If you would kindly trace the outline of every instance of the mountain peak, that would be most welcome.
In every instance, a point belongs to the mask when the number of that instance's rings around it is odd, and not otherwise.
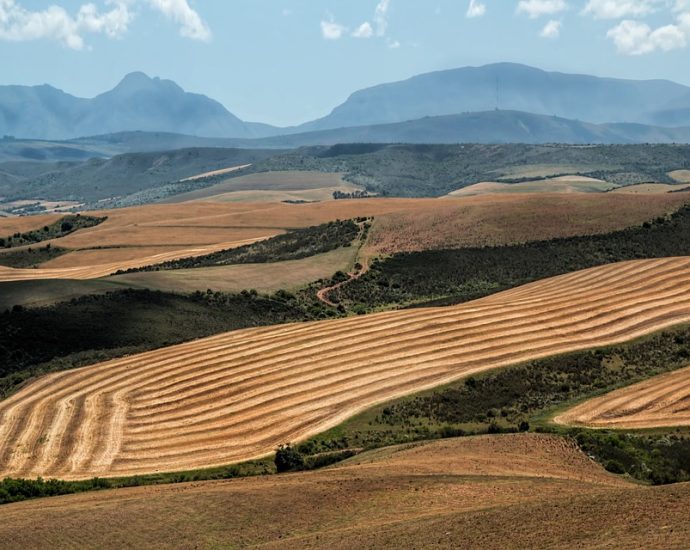
[[[163,89],[173,91],[184,92],[175,82],[168,80],[163,80],[157,77],[149,77],[146,73],[139,71],[135,71],[127,74],[111,92],[127,95],[144,91],[153,91]]]

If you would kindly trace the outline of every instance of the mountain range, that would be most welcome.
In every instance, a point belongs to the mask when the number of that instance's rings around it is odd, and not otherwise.
[[[479,67],[468,67],[419,75],[404,81],[380,85],[355,92],[327,116],[295,127],[283,128],[241,120],[218,102],[203,95],[186,92],[172,81],[149,77],[141,72],[128,74],[114,89],[89,99],[75,97],[51,86],[0,86],[0,134],[22,138],[57,140],[125,132],[165,132],[212,138],[228,138],[277,147],[356,140],[429,143],[466,141],[489,142],[523,141],[527,142],[622,143],[645,141],[688,141],[690,122],[690,88],[670,81],[660,80],[637,81],[550,72],[518,64],[500,63]]]

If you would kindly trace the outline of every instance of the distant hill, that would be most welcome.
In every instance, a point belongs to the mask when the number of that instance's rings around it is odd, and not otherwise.
[[[431,116],[439,116],[492,110],[496,108],[556,116],[595,123],[628,122],[668,125],[690,125],[690,88],[665,80],[635,81],[551,72],[513,63],[500,63],[478,67],[469,67],[423,74],[404,81],[380,85],[355,92],[341,105],[335,108],[328,116],[302,125],[292,130],[296,132],[401,122]]]
[[[9,199],[28,198],[75,200],[90,202],[129,195],[166,183],[173,182],[205,172],[236,166],[255,163],[276,154],[276,151],[267,151],[244,149],[193,148],[162,152],[132,153],[115,156],[109,159],[94,158],[80,163],[65,163],[57,164],[28,162],[0,163],[0,195]]]
[[[276,134],[275,130],[267,125],[243,122],[219,103],[205,96],[186,92],[172,81],[149,77],[140,71],[127,75],[115,88],[92,99],[78,98],[48,85],[30,87],[24,86],[0,86],[0,135],[41,139],[67,139],[83,136],[130,131],[170,132],[209,137],[227,137],[250,138]]]
[[[515,111],[494,111],[430,117],[398,123],[330,129],[234,143],[239,146],[266,147],[297,147],[309,145],[334,145],[340,143],[408,143],[431,144],[473,143],[522,143],[529,144],[552,143],[587,144],[679,143],[690,143],[690,127],[671,128],[630,123],[595,124],[555,117]]]

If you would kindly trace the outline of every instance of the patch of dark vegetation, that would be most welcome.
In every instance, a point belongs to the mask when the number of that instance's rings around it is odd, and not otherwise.
[[[333,199],[336,200],[354,199],[369,198],[371,195],[366,191],[355,191],[351,192],[333,191]]]
[[[357,455],[360,449],[348,449],[323,452],[316,454],[313,453],[314,446],[302,445],[295,447],[290,444],[285,444],[279,446],[276,450],[274,461],[277,473],[314,470],[332,465]]]
[[[267,263],[301,259],[351,245],[362,229],[361,226],[369,227],[366,218],[359,218],[355,220],[335,221],[320,225],[299,229],[258,242],[236,248],[219,251],[206,255],[176,260],[130,270],[126,272],[184,269],[254,263]]]
[[[230,294],[209,291],[183,295],[152,291],[129,289],[100,295],[89,295],[47,307],[35,308],[16,307],[0,315],[0,397],[6,396],[27,380],[43,373],[77,367],[129,354],[141,352],[228,331],[251,327],[329,318],[340,314],[337,310],[325,307],[315,300],[281,291],[269,296],[252,291]]]
[[[574,401],[592,397],[670,371],[685,367],[690,363],[690,327],[685,326],[669,330],[626,344],[543,359],[471,377],[440,388],[380,405],[323,434],[314,437],[296,448],[305,455],[350,448],[374,448],[413,441],[481,434],[515,433],[529,430],[531,426],[543,432],[544,420],[554,410]],[[609,435],[600,437],[595,430],[566,430],[566,434],[576,435],[583,448],[609,469],[618,469],[641,480],[662,483],[690,480],[690,441],[681,437]],[[647,460],[650,454],[654,454],[654,460]]]
[[[601,235],[574,237],[532,242],[520,245],[401,253],[386,259],[372,262],[370,271],[355,281],[333,292],[331,296],[350,310],[363,307],[370,309],[394,305],[446,305],[464,302],[541,279],[601,265],[628,260],[690,255],[690,207],[686,206],[667,217],[661,217],[637,227]]]
[[[11,248],[39,243],[39,242],[63,237],[78,230],[98,225],[106,220],[106,217],[101,217],[83,216],[79,214],[65,216],[52,224],[43,226],[42,228],[22,233],[18,232],[12,235],[4,237],[0,237],[0,248]]]
[[[609,471],[616,474],[627,474],[636,479],[657,485],[690,481],[690,437],[677,434],[652,434],[646,435],[608,431],[598,431],[592,430],[580,431],[572,430],[571,434],[584,452],[599,462]]]
[[[61,247],[53,247],[50,243],[42,247],[33,248],[29,247],[24,249],[13,251],[0,253],[0,265],[7,267],[18,268],[28,268],[35,267],[69,252],[69,250]]]

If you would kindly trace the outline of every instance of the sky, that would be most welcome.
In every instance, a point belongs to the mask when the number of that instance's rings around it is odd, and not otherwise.
[[[0,84],[49,84],[80,97],[92,97],[111,88],[132,70],[173,80],[187,90],[217,99],[241,119],[284,126],[301,123],[327,114],[357,89],[437,70],[507,61],[522,63],[549,70],[638,79],[664,78],[690,85],[690,0],[89,0],[0,0]]]

